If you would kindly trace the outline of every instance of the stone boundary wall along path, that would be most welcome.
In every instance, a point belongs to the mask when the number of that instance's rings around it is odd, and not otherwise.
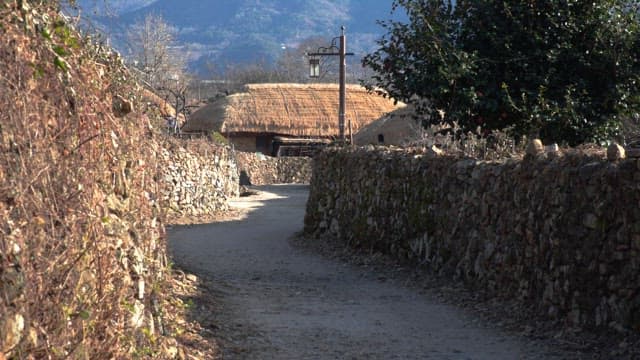
[[[201,145],[197,152],[175,144],[162,149],[160,156],[163,172],[163,208],[175,215],[204,215],[219,211],[224,211],[228,209],[228,199],[239,196],[239,181],[237,167],[235,160],[230,149],[226,147],[217,145]]]
[[[311,158],[305,157],[271,157],[259,153],[243,152],[237,151],[236,156],[240,178],[242,185],[248,185],[247,181],[252,185],[291,184],[308,184],[311,179],[311,166],[312,162]]]
[[[495,295],[515,298],[549,316],[564,321],[569,325],[622,327],[640,330],[640,165],[638,160],[608,161],[601,156],[589,156],[578,153],[489,162],[408,151],[358,148],[354,149],[328,149],[314,158],[312,186],[305,219],[305,232],[310,235],[339,237],[352,246],[391,253],[401,258],[414,258],[426,263],[435,271],[451,274],[471,285]]]

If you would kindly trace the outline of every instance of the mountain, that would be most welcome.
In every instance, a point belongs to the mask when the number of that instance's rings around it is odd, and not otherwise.
[[[136,10],[149,5],[158,0],[107,0],[109,1],[101,0],[81,0],[77,2],[87,14],[99,14],[101,17],[107,14],[116,15]]]
[[[391,14],[391,0],[376,1],[364,0],[178,0],[109,0],[106,7],[103,0],[81,0],[77,3],[84,9],[84,13],[91,17],[91,21],[109,34],[114,45],[124,51],[126,29],[149,13],[162,15],[165,21],[177,29],[179,42],[190,53],[194,70],[204,71],[202,64],[209,62],[221,67],[231,64],[257,62],[273,63],[280,55],[283,49],[295,47],[303,40],[313,37],[325,37],[328,45],[332,38],[339,35],[341,25],[347,26],[348,50],[357,54],[352,61],[356,61],[374,48],[376,39],[383,35],[383,30],[375,21],[401,17],[403,14]]]

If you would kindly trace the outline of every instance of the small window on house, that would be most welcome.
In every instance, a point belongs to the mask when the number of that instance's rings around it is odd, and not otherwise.
[[[379,134],[378,137],[378,143],[380,144],[384,144],[384,136],[383,134]]]

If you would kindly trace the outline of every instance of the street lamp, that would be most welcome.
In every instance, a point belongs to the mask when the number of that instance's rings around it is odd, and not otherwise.
[[[309,76],[312,78],[319,78],[320,76],[320,59],[318,58],[310,58],[309,63],[309,71],[310,69]]]
[[[309,64],[309,70],[310,77],[315,78],[319,77],[320,73],[320,62],[319,57],[326,56],[339,56],[340,69],[339,70],[339,112],[338,117],[340,141],[344,141],[345,124],[346,98],[346,56],[351,56],[355,54],[346,52],[346,44],[345,27],[341,26],[341,35],[332,39],[331,45],[328,47],[319,47],[316,52],[306,54],[310,57]],[[339,39],[339,46],[335,45]]]

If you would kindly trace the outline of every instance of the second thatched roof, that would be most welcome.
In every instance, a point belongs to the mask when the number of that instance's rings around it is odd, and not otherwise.
[[[338,135],[338,103],[339,89],[337,84],[250,84],[245,86],[245,91],[222,98],[201,108],[192,114],[182,130],[184,132],[203,132],[216,131],[222,133],[270,133],[294,136],[315,137],[329,137]],[[404,106],[404,104],[394,105],[393,101],[369,92],[363,87],[356,85],[347,85],[345,132],[348,131],[349,119],[354,133],[364,126],[385,114]]]

